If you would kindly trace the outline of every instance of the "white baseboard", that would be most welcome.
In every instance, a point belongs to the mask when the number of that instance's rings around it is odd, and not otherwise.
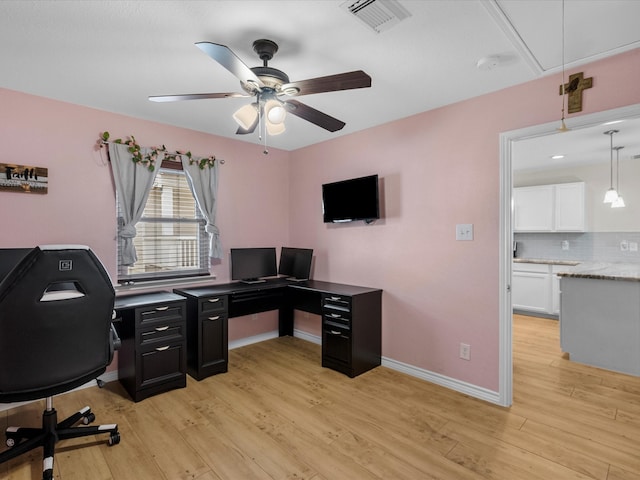
[[[409,375],[456,391],[483,400],[500,405],[499,398],[499,393],[445,376],[404,363],[386,357],[382,357],[382,366],[404,373]],[[294,330],[294,336],[311,342],[317,344],[321,344],[321,337],[298,330]]]
[[[241,347],[268,340],[279,337],[279,332],[276,330],[272,331],[261,334],[232,341],[228,343],[228,349],[230,350]]]
[[[436,373],[407,364],[383,356],[382,361],[382,365],[389,368],[450,389],[501,406],[499,392],[494,391]]]

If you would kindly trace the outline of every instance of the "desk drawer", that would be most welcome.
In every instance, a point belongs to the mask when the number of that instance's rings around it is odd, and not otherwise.
[[[351,312],[351,297],[342,295],[330,294],[323,294],[322,299],[322,308],[325,312],[328,311],[332,311]]]
[[[141,330],[139,332],[139,338],[137,344],[141,346],[156,342],[170,342],[181,341],[184,337],[184,322],[178,322],[174,323],[169,323],[157,326],[153,328]]]
[[[136,369],[136,373],[138,377],[138,384],[141,389],[168,382],[172,380],[184,378],[186,372],[185,363],[184,344],[182,343],[164,345],[151,349],[140,354],[139,360],[139,364]]]
[[[184,317],[184,302],[173,303],[159,304],[149,308],[141,309],[137,309],[136,314],[136,322],[138,326],[144,326],[158,322],[178,321],[182,321]]]
[[[337,325],[327,322],[323,322],[322,344],[323,360],[331,359],[348,364],[351,362],[351,333],[349,329],[342,328]]]
[[[329,324],[333,323],[341,326],[344,328],[349,328],[351,323],[351,319],[350,315],[346,312],[340,311],[324,311],[323,314],[323,323],[329,323]]]
[[[228,295],[220,295],[218,296],[214,296],[203,298],[198,300],[199,303],[198,314],[206,314],[214,312],[227,312],[228,308]]]

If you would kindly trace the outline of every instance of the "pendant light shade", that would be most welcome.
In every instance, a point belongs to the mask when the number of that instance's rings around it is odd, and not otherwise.
[[[605,194],[604,198],[603,203],[613,203],[618,197],[618,193],[613,187],[613,135],[619,131],[617,130],[610,130],[603,133],[610,136],[610,187]]]

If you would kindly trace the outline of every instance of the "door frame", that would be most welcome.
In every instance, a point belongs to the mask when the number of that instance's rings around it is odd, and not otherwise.
[[[499,388],[498,403],[502,406],[510,406],[513,401],[512,301],[511,296],[512,270],[512,259],[513,255],[512,244],[513,235],[512,214],[512,194],[513,186],[512,163],[512,155],[514,143],[525,139],[553,134],[561,134],[557,130],[561,122],[557,121],[531,126],[501,133],[499,137],[500,147],[500,175],[499,270]],[[567,127],[572,130],[605,123],[611,121],[640,116],[640,103],[619,108],[575,117],[566,120]]]

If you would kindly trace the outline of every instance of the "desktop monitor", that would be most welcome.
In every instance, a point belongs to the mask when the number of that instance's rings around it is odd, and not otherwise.
[[[300,281],[309,279],[310,275],[313,253],[313,249],[302,248],[282,247],[280,256],[280,260],[278,272],[280,275],[285,276],[290,280],[296,280]]]
[[[272,247],[266,248],[233,248],[230,250],[231,272],[231,280],[240,280],[248,283],[261,282],[264,277],[271,277],[277,275],[276,257],[276,249]]]

